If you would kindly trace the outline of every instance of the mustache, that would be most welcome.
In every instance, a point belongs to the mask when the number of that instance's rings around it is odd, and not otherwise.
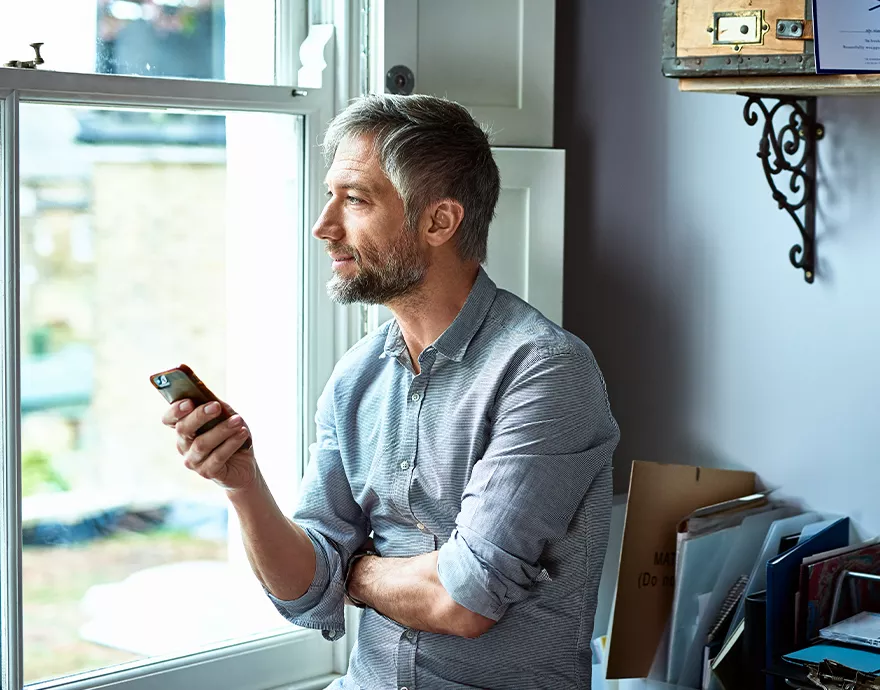
[[[351,255],[357,264],[361,265],[361,256],[357,249],[351,245],[327,242],[325,249],[328,254],[335,253],[341,253]]]

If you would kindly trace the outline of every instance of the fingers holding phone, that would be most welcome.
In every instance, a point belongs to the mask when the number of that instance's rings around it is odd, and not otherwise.
[[[204,417],[215,419],[222,411],[219,402],[213,402],[196,409],[177,423],[178,431],[178,447],[187,446],[184,456],[184,465],[189,469],[219,484],[228,490],[237,490],[249,487],[256,480],[257,473],[252,448],[244,449],[243,445],[249,437],[249,431],[240,415],[233,414],[207,431],[194,435],[194,430],[201,428]]]
[[[193,408],[192,401],[184,400],[172,405],[163,417],[163,423],[175,429],[177,437],[177,448],[183,457],[185,467],[217,483],[227,490],[238,490],[249,487],[257,476],[256,464],[251,446],[244,447],[249,439],[249,431],[243,419],[230,408],[219,401],[213,401]],[[222,414],[225,418],[205,431],[206,424],[219,418]]]
[[[176,430],[178,452],[183,455],[185,467],[231,491],[246,488],[254,482],[257,472],[249,431],[243,419],[228,405],[218,399],[186,365],[151,376],[152,385],[171,403],[162,418],[163,424]]]

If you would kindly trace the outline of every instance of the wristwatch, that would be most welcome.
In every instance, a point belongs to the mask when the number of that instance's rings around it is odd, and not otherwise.
[[[345,580],[343,586],[344,592],[347,598],[357,607],[362,609],[366,609],[366,604],[352,596],[349,591],[349,587],[350,579],[352,575],[354,567],[357,561],[366,556],[379,556],[377,552],[370,550],[358,552],[349,559]]]

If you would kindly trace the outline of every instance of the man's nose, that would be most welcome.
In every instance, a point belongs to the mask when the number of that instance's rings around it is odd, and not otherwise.
[[[327,240],[336,242],[340,241],[344,234],[338,212],[334,207],[332,199],[325,207],[323,211],[313,227],[312,234],[316,239]]]

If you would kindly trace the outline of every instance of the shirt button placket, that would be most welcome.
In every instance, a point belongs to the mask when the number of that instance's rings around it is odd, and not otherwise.
[[[409,505],[409,483],[410,472],[414,466],[414,458],[417,441],[417,426],[420,407],[417,402],[411,402],[415,398],[421,401],[422,395],[417,389],[419,384],[411,382],[406,392],[403,423],[400,437],[399,454],[395,461],[397,465],[393,471],[392,488],[393,501],[405,515]]]
[[[407,630],[401,635],[398,648],[398,664],[397,687],[401,690],[416,690],[415,681],[415,657],[418,635],[417,631],[411,630]]]
[[[407,417],[414,423],[411,429],[414,439],[418,434],[418,422],[422,406],[420,403],[424,401],[424,390],[430,370],[434,363],[435,355],[434,349],[428,349],[420,359],[422,373],[414,379],[409,391],[410,404]],[[426,527],[415,518],[409,492],[410,486],[408,481],[406,485],[407,492],[405,503],[408,515],[416,521],[416,527],[422,534],[423,540],[426,533]],[[405,471],[414,468],[416,459],[414,455],[409,460],[405,460],[400,463],[400,468]],[[409,637],[410,633],[406,633],[408,638],[414,641],[415,637]],[[433,543],[433,537],[429,540]]]

